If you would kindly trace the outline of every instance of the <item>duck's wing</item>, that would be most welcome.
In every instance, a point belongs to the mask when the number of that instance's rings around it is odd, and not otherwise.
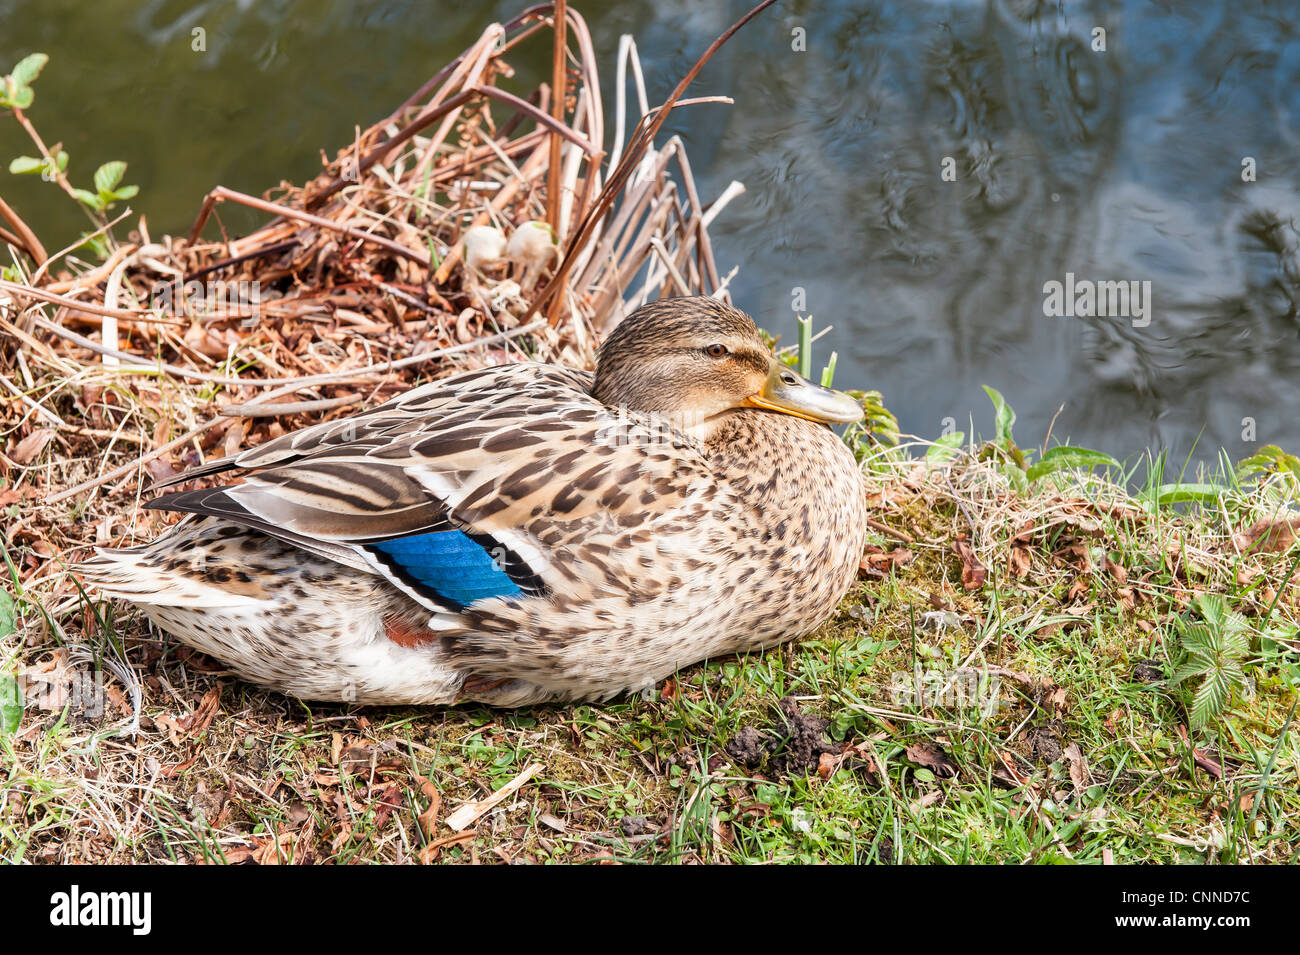
[[[366,412],[303,428],[235,454],[210,461],[153,484],[156,491],[231,470],[255,470],[294,461],[331,447],[402,433],[432,418],[453,421],[462,413],[473,413],[485,400],[494,401],[504,392],[526,389],[540,400],[591,391],[592,373],[531,362],[523,362],[474,370],[411,389]]]
[[[593,534],[614,534],[645,521],[647,513],[668,510],[706,484],[710,472],[696,442],[639,415],[612,412],[589,395],[589,379],[579,374],[541,365],[512,365],[466,381],[466,376],[418,389],[367,414],[290,434],[224,461],[220,469],[246,472],[241,484],[164,495],[147,506],[212,516],[249,526],[335,560],[379,573],[429,609],[454,611],[482,599],[568,588],[599,569],[576,566],[571,554]]]

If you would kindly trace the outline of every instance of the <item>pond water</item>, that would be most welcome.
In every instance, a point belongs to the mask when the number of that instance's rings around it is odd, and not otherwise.
[[[980,384],[998,387],[1018,412],[1017,436],[1024,445],[1040,443],[1055,415],[1052,437],[1130,457],[1150,448],[1205,460],[1223,446],[1236,459],[1269,442],[1299,452],[1300,288],[1300,51],[1294,5],[1255,3],[859,2],[779,4],[740,33],[704,71],[692,92],[730,94],[735,106],[696,106],[676,114],[668,129],[683,136],[706,200],[737,178],[749,188],[713,226],[719,267],[741,266],[734,297],[765,326],[793,341],[795,299],[833,332],[818,344],[817,367],[833,348],[839,356],[838,386],[879,388],[905,430],[933,438],[947,426],[990,434],[993,416]],[[63,141],[77,179],[108,159],[125,159],[153,234],[186,232],[204,192],[217,183],[252,193],[317,172],[320,148],[332,150],[398,103],[493,20],[510,19],[523,4],[398,0],[376,3],[0,0],[0,62],[5,69],[33,49],[52,55],[31,114],[48,141]],[[635,34],[655,103],[747,4],[659,0],[600,5],[580,2],[599,53],[608,101],[619,34]],[[54,248],[75,235],[84,220],[52,186],[0,172],[0,189]],[[32,151],[15,124],[0,122],[0,159]],[[525,87],[543,79],[544,60],[515,60]],[[227,226],[246,231],[259,220],[223,206]],[[207,52],[190,49],[195,27],[206,30]]]

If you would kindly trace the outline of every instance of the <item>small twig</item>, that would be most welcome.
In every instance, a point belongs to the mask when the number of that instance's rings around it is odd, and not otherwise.
[[[563,127],[567,83],[566,0],[556,0],[552,14],[553,44],[551,114],[554,123],[549,144],[546,205],[547,219],[553,234],[560,235],[559,211],[560,207],[561,159],[562,142],[558,129]]]
[[[532,763],[518,775],[491,795],[482,800],[465,803],[447,817],[445,824],[455,832],[459,832],[471,825],[497,805],[519,790],[527,781],[541,772],[544,767],[542,763]]]
[[[914,538],[905,532],[891,527],[873,519],[867,517],[866,521],[867,525],[881,533],[895,538],[909,544],[914,543]]]
[[[263,403],[251,403],[231,404],[220,407],[218,413],[223,416],[245,418],[272,417],[281,415],[314,413],[352,405],[362,400],[360,393],[336,398],[267,404]]]
[[[18,296],[29,297],[43,302],[60,305],[72,311],[79,311],[96,315],[123,319],[131,321],[159,321],[149,313],[144,311],[110,308],[79,300],[29,286],[0,279],[0,290],[6,290]],[[169,321],[168,324],[177,324]]]
[[[28,253],[32,257],[39,268],[47,259],[45,249],[34,233],[14,210],[0,196],[0,216],[10,223],[17,232]]]

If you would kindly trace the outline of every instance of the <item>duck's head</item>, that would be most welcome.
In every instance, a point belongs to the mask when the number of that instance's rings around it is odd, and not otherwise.
[[[699,434],[707,433],[723,414],[739,409],[757,408],[830,424],[860,421],[863,415],[862,405],[846,394],[813,383],[774,359],[764,344],[751,317],[733,307],[710,297],[683,297],[648,303],[627,317],[601,346],[597,359],[594,396],[608,406],[661,414],[678,423],[676,427]]]

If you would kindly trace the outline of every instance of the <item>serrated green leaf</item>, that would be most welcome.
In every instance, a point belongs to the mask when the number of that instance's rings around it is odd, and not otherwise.
[[[0,679],[0,735],[9,736],[16,732],[21,723],[23,711],[23,701],[21,688],[15,678],[8,674],[1,674]]]
[[[113,195],[115,199],[124,201],[134,197],[139,191],[139,187],[135,185],[128,185],[116,190]]]
[[[13,92],[9,99],[8,105],[12,107],[25,110],[31,106],[34,100],[34,91],[28,86],[18,86]]]
[[[1191,721],[1194,729],[1201,729],[1210,724],[1224,712],[1228,704],[1232,688],[1228,675],[1220,670],[1209,673],[1196,692],[1191,710]]]
[[[992,402],[995,410],[995,427],[997,439],[1009,443],[1013,443],[1012,430],[1016,417],[1015,412],[998,391],[984,384],[982,387]]]
[[[1250,633],[1244,631],[1225,631],[1223,652],[1231,658],[1239,658],[1247,656],[1250,651]]]
[[[925,455],[926,460],[935,463],[943,463],[950,460],[956,456],[957,450],[965,440],[965,432],[953,432],[935,439],[932,447],[928,449]]]
[[[1203,623],[1188,624],[1183,632],[1181,641],[1183,648],[1190,653],[1212,654],[1217,652],[1217,642],[1215,629]]]
[[[1028,468],[1027,475],[1030,482],[1037,481],[1042,477],[1065,468],[1090,468],[1100,466],[1119,468],[1118,462],[1108,455],[1088,449],[1069,446],[1058,446],[1047,451],[1038,462]]]
[[[95,171],[93,179],[96,189],[102,194],[111,194],[121,181],[128,165],[122,161],[112,161],[102,165]]]
[[[49,60],[48,55],[38,52],[30,54],[19,62],[10,73],[18,85],[23,86],[30,85],[38,76]]]
[[[46,169],[46,161],[42,158],[33,157],[24,155],[11,160],[9,167],[9,173],[17,175],[38,174]]]
[[[1199,594],[1193,599],[1192,604],[1201,617],[1212,626],[1217,628],[1222,626],[1228,612],[1225,602],[1218,594]]]
[[[1174,673],[1167,681],[1169,686],[1177,686],[1187,680],[1205,675],[1210,664],[1206,659],[1197,657],[1189,659],[1176,669]]]

